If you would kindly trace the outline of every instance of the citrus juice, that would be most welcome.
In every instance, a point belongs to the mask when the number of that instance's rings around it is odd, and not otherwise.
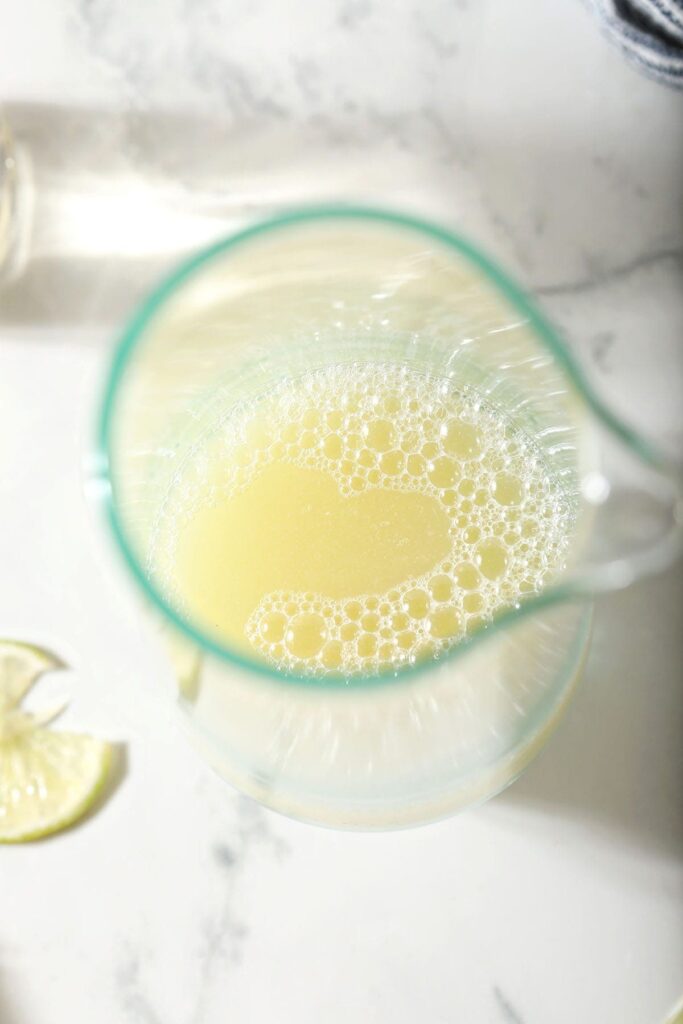
[[[241,654],[287,672],[303,674],[372,674],[439,654],[541,586],[565,564],[572,515],[570,504],[531,438],[514,427],[475,390],[392,363],[336,364],[289,381],[228,411],[194,447],[176,473],[156,523],[148,568],[176,608],[198,627]]]

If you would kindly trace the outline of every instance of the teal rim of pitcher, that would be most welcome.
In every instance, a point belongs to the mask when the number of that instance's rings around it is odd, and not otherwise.
[[[455,660],[517,621],[540,610],[567,600],[586,600],[591,594],[568,583],[557,584],[500,613],[487,625],[459,641],[437,657],[367,675],[299,675],[274,669],[265,662],[250,658],[221,643],[185,619],[160,593],[143,569],[127,537],[125,528],[116,506],[111,469],[113,460],[111,451],[116,397],[132,355],[154,316],[176,290],[215,259],[258,236],[313,221],[335,220],[370,221],[417,232],[462,256],[486,278],[531,325],[597,419],[640,458],[658,470],[666,467],[668,461],[644,438],[616,415],[598,396],[554,328],[521,286],[466,238],[442,226],[414,215],[381,208],[339,204],[308,206],[276,214],[216,242],[183,261],[152,290],[124,328],[110,365],[96,429],[95,460],[98,495],[105,503],[105,515],[125,564],[149,601],[193,645],[227,663],[279,683],[345,687],[414,679]]]

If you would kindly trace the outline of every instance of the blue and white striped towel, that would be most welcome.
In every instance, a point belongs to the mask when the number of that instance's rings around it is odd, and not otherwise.
[[[591,0],[608,34],[630,60],[651,77],[676,88],[683,89],[683,0]]]

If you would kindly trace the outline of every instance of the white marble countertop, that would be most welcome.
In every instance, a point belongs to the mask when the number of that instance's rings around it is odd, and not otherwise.
[[[37,285],[0,305],[0,633],[53,645],[74,669],[42,684],[74,694],[65,722],[126,743],[127,771],[102,807],[78,828],[43,843],[0,850],[0,1024],[224,1024],[347,1024],[578,1024],[658,1024],[683,988],[683,883],[681,569],[600,602],[585,682],[554,739],[519,782],[485,807],[437,825],[395,834],[346,835],[289,822],[241,798],[212,775],[181,740],[158,691],[166,671],[132,605],[103,580],[102,562],[81,493],[80,460],[92,397],[120,307],[150,268],[111,256],[103,236],[97,263],[74,263],[81,305],[76,319],[58,306],[46,317],[41,275],[75,255],[41,251],[27,270]],[[28,0],[0,8],[0,92],[14,122],[57,126],[53,159],[63,160],[77,206],[100,175],[150,174],[156,118],[182,116],[194,158],[190,180],[203,182],[202,216],[187,222],[190,245],[228,222],[269,203],[331,194],[412,206],[460,225],[502,259],[544,300],[613,404],[665,443],[681,446],[683,385],[683,214],[683,98],[637,76],[604,41],[588,10],[575,0],[550,5],[527,0],[319,0],[196,0],[123,5],[112,0]],[[228,153],[199,151],[190,127],[208,118],[225,127]],[[101,125],[106,154],[79,177],[79,147]],[[40,202],[58,203],[60,182],[37,163]],[[231,201],[211,176],[224,159]],[[179,170],[154,167],[161,192]]]

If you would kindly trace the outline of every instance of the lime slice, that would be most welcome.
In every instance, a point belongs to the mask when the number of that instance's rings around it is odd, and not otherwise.
[[[0,844],[40,838],[76,822],[95,801],[105,782],[111,761],[111,746],[105,741],[75,733],[52,731],[43,727],[44,722],[54,717],[62,707],[34,715],[19,710],[17,704],[42,672],[62,665],[46,652],[30,646],[7,641],[0,641]]]
[[[8,640],[0,640],[0,714],[17,706],[39,677],[45,672],[63,667],[63,663],[50,653],[42,649],[30,645]]]
[[[106,779],[111,759],[111,746],[104,741],[78,734],[29,727],[3,740],[0,736],[0,843],[18,842],[42,837],[66,827],[80,818],[95,801]]]

